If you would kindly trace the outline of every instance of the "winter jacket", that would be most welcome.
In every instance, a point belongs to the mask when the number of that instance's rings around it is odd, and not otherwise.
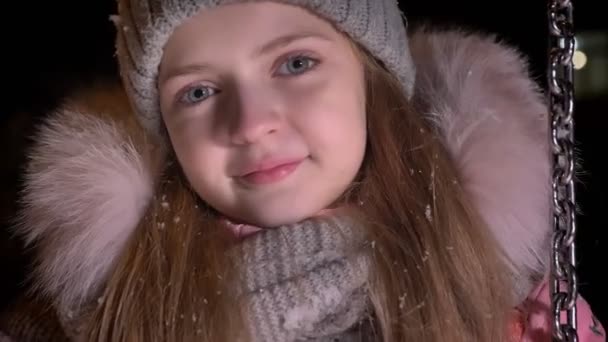
[[[520,314],[512,323],[514,341],[549,341],[550,315],[547,287],[542,281],[549,271],[552,220],[550,214],[550,190],[551,165],[548,134],[548,111],[542,92],[528,73],[526,61],[517,51],[492,37],[456,31],[435,32],[422,30],[412,33],[410,46],[417,69],[413,103],[432,124],[456,163],[462,183],[513,265],[514,289]],[[20,216],[22,223],[17,230],[29,241],[37,241],[40,265],[32,275],[50,297],[60,319],[65,316],[73,302],[80,299],[91,299],[101,288],[112,264],[140,219],[144,209],[152,198],[155,177],[159,170],[163,147],[147,139],[134,117],[122,88],[113,84],[99,84],[77,92],[51,114],[36,136],[36,143],[29,153],[30,160],[23,198],[26,205]],[[580,341],[605,341],[604,329],[593,318],[588,304],[581,298],[579,313]],[[13,320],[10,331],[4,332],[18,342],[19,329]],[[4,317],[34,317],[16,313]]]

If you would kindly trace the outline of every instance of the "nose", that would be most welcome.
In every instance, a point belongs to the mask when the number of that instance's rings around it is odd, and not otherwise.
[[[281,123],[281,119],[275,104],[277,103],[269,92],[265,92],[257,87],[258,89],[242,90],[236,100],[237,104],[234,108],[233,120],[231,138],[232,143],[236,145],[245,145],[255,143],[267,136],[272,134],[279,130]]]

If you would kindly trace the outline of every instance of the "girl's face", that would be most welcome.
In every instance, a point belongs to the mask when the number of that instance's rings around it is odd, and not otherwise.
[[[159,78],[160,100],[163,119],[178,159],[191,185],[204,201],[233,220],[266,227],[292,223],[311,216],[329,206],[347,189],[359,170],[365,153],[366,137],[364,70],[349,41],[324,20],[299,7],[269,2],[229,4],[203,11],[176,29],[165,47]]]

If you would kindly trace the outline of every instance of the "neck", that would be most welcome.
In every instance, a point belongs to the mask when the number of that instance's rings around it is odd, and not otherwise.
[[[231,219],[226,216],[222,216],[221,220],[225,224],[227,228],[236,239],[241,241],[265,229],[275,229],[273,228],[266,228],[243,222],[239,222],[239,220]],[[339,209],[335,208],[328,208],[322,210],[316,214],[311,216],[313,218],[326,217],[332,215],[336,215],[339,213]],[[283,226],[289,226],[294,225],[299,223],[291,223],[293,224]]]

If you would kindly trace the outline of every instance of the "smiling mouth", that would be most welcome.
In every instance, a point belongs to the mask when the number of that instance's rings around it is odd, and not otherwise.
[[[268,167],[259,168],[258,170],[246,173],[238,177],[243,183],[251,185],[262,185],[276,183],[286,178],[294,172],[301,164],[306,159],[298,159],[298,160],[282,163]]]

